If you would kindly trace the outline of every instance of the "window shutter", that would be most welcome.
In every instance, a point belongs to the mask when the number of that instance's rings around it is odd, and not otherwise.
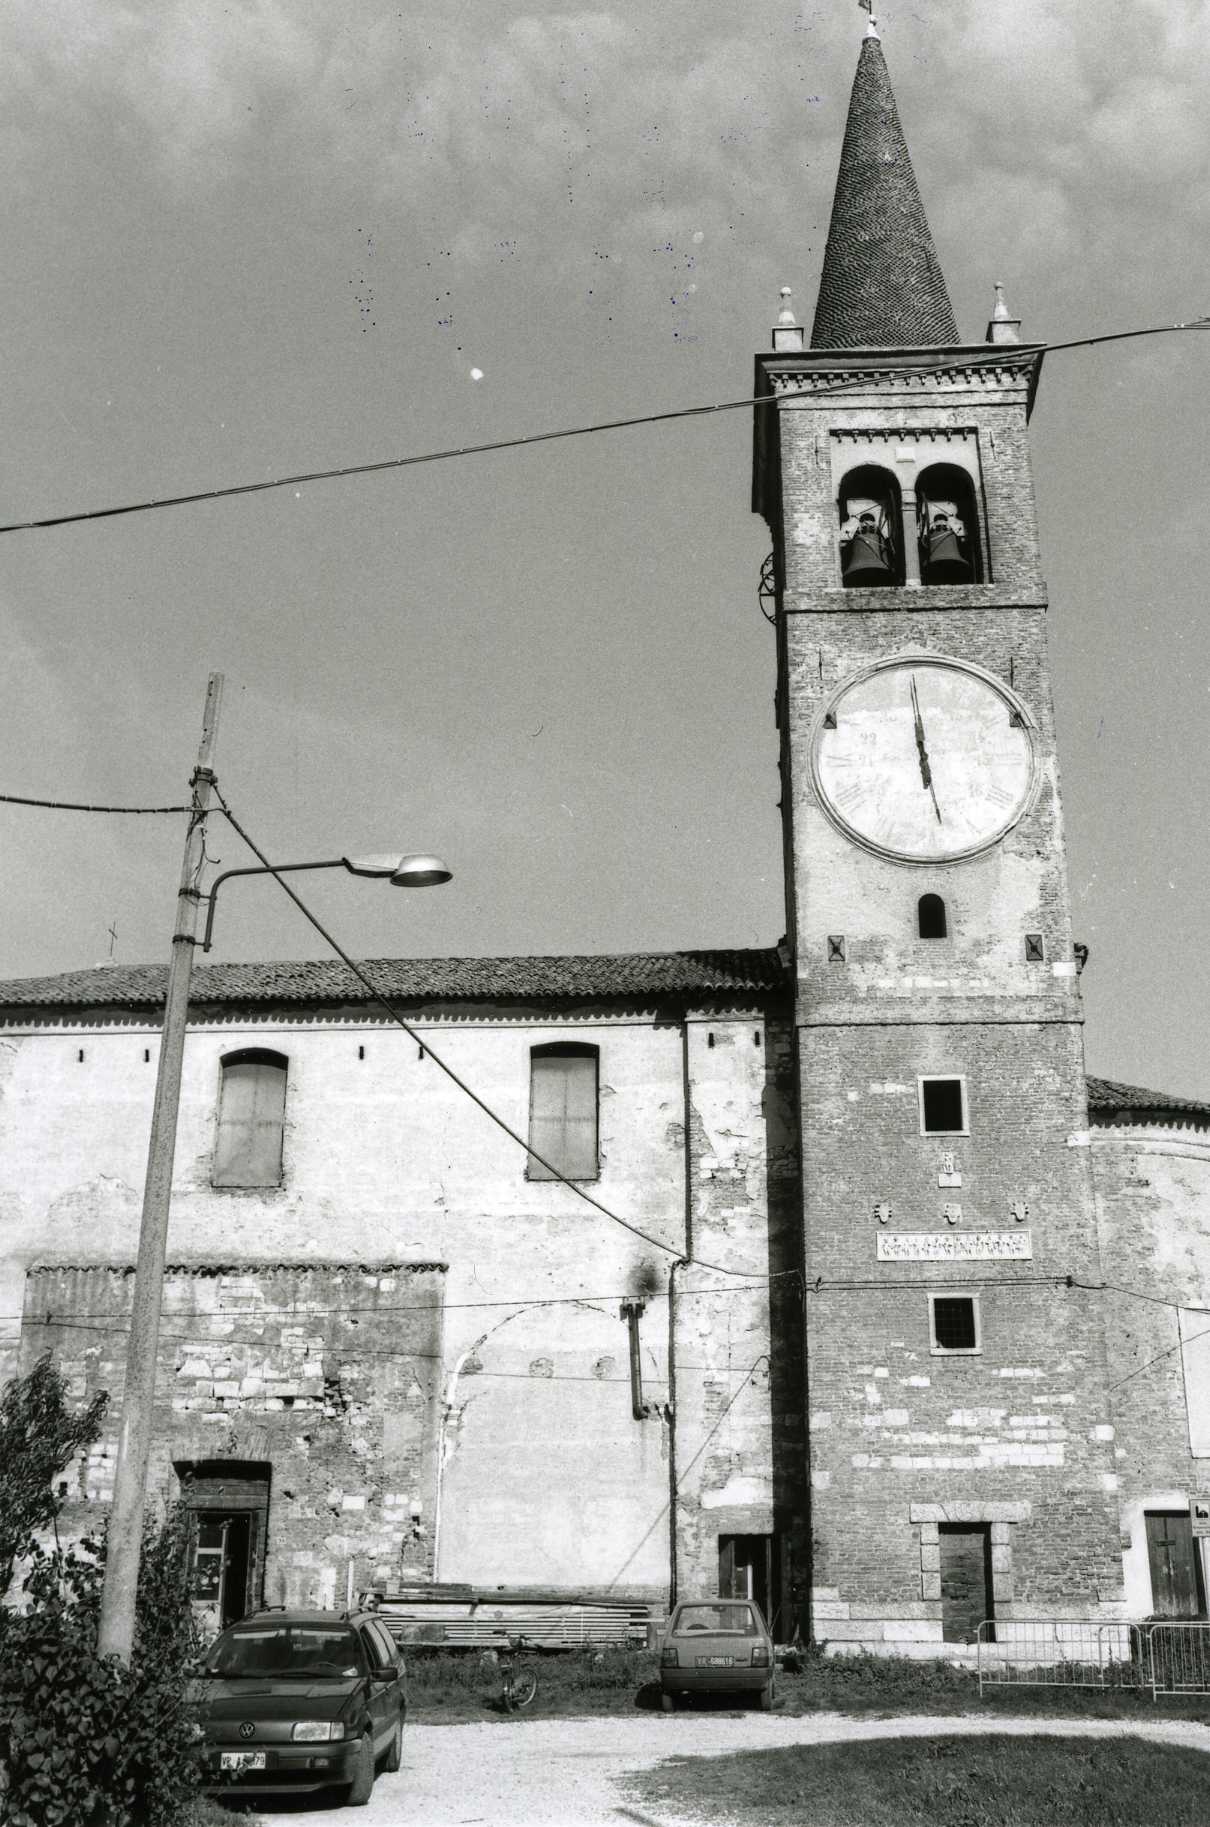
[[[281,1184],[286,1070],[285,1061],[233,1059],[223,1063],[220,1111],[213,1178],[214,1185],[240,1187],[272,1186]]]
[[[531,1062],[530,1146],[569,1179],[595,1179],[598,1175],[597,1056],[595,1051],[579,1053],[532,1053]],[[527,1169],[530,1179],[548,1180],[556,1177],[531,1155]]]

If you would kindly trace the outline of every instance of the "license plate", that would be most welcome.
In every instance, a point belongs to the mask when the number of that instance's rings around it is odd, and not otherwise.
[[[262,1751],[225,1751],[220,1754],[220,1768],[225,1771],[254,1770],[262,1770],[266,1768],[266,1753]]]
[[[730,1656],[713,1655],[711,1656],[697,1656],[696,1661],[698,1666],[717,1667],[732,1667],[734,1663],[734,1658]]]

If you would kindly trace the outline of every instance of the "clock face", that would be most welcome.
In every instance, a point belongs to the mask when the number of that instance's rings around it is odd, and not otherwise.
[[[811,769],[821,803],[834,825],[865,846],[902,861],[931,862],[972,856],[1002,838],[1024,813],[1034,792],[1036,767],[1031,719],[1016,696],[987,673],[963,664],[929,656],[886,660],[854,676],[834,694],[815,723]]]

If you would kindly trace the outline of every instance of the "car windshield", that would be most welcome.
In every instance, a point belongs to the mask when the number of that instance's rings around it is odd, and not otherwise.
[[[708,1632],[712,1634],[735,1634],[749,1637],[759,1634],[752,1609],[745,1603],[719,1603],[715,1604],[691,1604],[683,1606],[676,1617],[673,1634]]]
[[[300,1625],[274,1623],[238,1628],[218,1640],[206,1665],[210,1674],[223,1677],[355,1677],[364,1671],[356,1633],[344,1626]]]

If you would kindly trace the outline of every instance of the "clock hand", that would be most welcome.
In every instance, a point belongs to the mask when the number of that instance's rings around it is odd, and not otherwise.
[[[922,781],[923,786],[927,788],[931,797],[938,822],[942,822],[942,817],[937,799],[928,756],[915,676],[911,675],[910,688],[915,730],[915,736]]]

